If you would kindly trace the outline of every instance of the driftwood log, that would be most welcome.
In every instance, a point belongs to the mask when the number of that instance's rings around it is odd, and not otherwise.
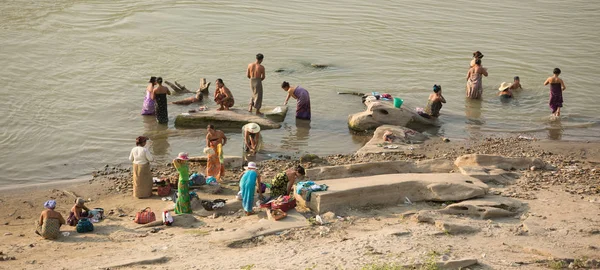
[[[189,91],[186,87],[181,85],[175,81],[173,82],[175,83],[168,82],[170,81],[165,81],[165,85],[166,83],[174,92],[179,93],[192,93],[192,91]]]

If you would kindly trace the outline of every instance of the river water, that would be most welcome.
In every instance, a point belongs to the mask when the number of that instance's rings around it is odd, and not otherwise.
[[[600,36],[596,33],[600,20],[600,2],[576,0],[572,1],[437,1],[433,0],[405,1],[254,1],[193,1],[189,0],[131,1],[51,0],[33,1],[15,0],[2,3],[0,21],[0,70],[4,80],[0,102],[0,186],[82,177],[107,164],[128,164],[127,158],[136,136],[146,134],[153,140],[152,151],[163,163],[183,150],[200,156],[204,143],[205,130],[177,130],[173,125],[175,115],[193,107],[171,105],[169,127],[156,125],[154,118],[140,116],[146,82],[151,75],[182,83],[194,90],[202,76],[211,81],[221,77],[233,92],[238,106],[245,106],[250,96],[249,83],[245,76],[246,67],[258,52],[264,53],[267,78],[264,82],[266,106],[281,104],[286,96],[279,86],[283,80],[310,90],[313,119],[309,126],[297,124],[293,116],[294,100],[282,129],[263,132],[267,152],[294,154],[308,152],[319,154],[352,153],[364,143],[366,137],[352,134],[347,129],[347,115],[364,110],[357,96],[337,95],[337,91],[384,92],[403,98],[408,106],[424,106],[433,84],[441,84],[448,103],[442,109],[442,127],[423,131],[457,139],[500,134],[525,134],[543,139],[564,140],[599,140],[598,96],[595,79],[600,72]],[[484,99],[480,103],[464,99],[465,76],[471,54],[476,49],[486,54],[482,62],[491,75],[484,79]],[[561,67],[567,88],[562,120],[549,121],[548,88],[541,85],[555,67]],[[503,103],[496,96],[498,86],[504,81],[510,82],[515,75],[520,76],[524,88],[510,103]],[[240,133],[228,133],[231,142],[224,149],[229,155],[240,152]],[[325,69],[312,68],[311,63],[331,65]],[[171,101],[189,96],[170,97]],[[277,68],[287,72],[276,73]]]

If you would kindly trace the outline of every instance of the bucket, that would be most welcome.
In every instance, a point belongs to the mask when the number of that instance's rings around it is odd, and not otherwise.
[[[393,103],[395,108],[400,108],[403,103],[403,100],[399,98],[393,98]]]

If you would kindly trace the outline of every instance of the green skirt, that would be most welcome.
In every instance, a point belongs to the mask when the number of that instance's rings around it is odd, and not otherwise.
[[[271,197],[276,198],[282,195],[289,195],[287,194],[288,184],[289,180],[285,171],[276,175],[274,179],[272,181],[271,193]]]

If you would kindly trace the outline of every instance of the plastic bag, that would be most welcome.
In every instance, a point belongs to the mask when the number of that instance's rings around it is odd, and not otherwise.
[[[282,112],[282,108],[279,106],[278,106],[274,108],[272,112],[275,113],[280,113]]]

